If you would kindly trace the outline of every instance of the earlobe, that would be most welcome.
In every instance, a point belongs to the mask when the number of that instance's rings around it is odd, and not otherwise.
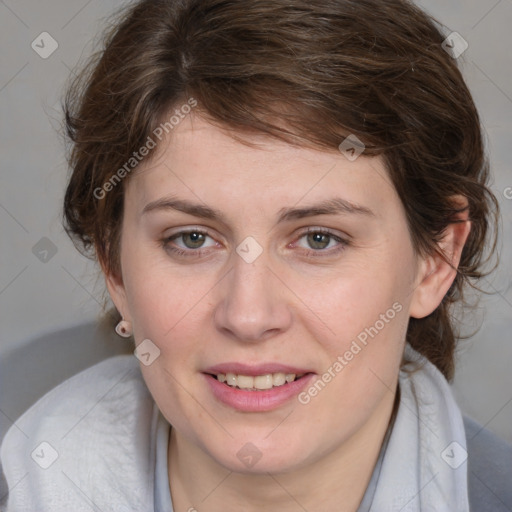
[[[463,248],[470,232],[471,226],[467,209],[459,214],[457,219],[446,227],[442,240],[438,245],[439,251],[424,258],[420,263],[409,312],[410,316],[416,318],[423,318],[432,313],[439,305],[450,288],[456,276]]]

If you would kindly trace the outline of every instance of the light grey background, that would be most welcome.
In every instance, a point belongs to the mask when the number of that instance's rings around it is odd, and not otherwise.
[[[0,357],[30,342],[35,337],[97,318],[101,310],[103,282],[94,266],[78,254],[64,233],[59,219],[67,173],[63,144],[58,134],[61,118],[59,102],[65,82],[80,58],[88,56],[91,50],[91,40],[104,25],[103,18],[123,3],[119,1],[0,0],[0,34],[1,42],[0,83],[1,154],[0,193],[1,264],[0,275]],[[468,327],[482,325],[479,331],[471,340],[460,343],[458,370],[454,387],[462,409],[503,438],[512,441],[512,293],[511,289],[512,215],[512,192],[512,174],[510,170],[512,122],[512,61],[511,52],[512,0],[421,0],[420,4],[452,30],[459,32],[470,45],[460,60],[486,129],[494,176],[493,190],[501,203],[504,233],[500,269],[486,282],[486,288],[495,293],[481,301],[479,309],[467,316],[465,323]],[[45,30],[58,42],[58,48],[48,59],[42,59],[31,47],[31,42]],[[39,260],[32,251],[42,237],[50,238],[58,252],[45,263]]]

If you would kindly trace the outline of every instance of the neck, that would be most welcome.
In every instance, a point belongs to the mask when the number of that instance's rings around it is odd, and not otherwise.
[[[171,494],[175,512],[196,511],[223,512],[227,510],[243,510],[249,512],[264,510],[279,510],[283,512],[306,510],[313,512],[356,512],[363,497],[375,467],[385,435],[396,414],[399,398],[398,393],[390,394],[389,399],[384,401],[381,408],[350,438],[331,452],[324,455],[314,462],[286,472],[270,474],[242,474],[231,471],[222,466],[197,446],[174,429],[170,430],[168,459]]]

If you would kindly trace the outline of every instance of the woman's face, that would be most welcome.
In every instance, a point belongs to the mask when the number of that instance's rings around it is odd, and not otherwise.
[[[127,181],[121,245],[122,281],[109,280],[109,291],[124,317],[133,323],[135,341],[140,346],[143,376],[157,404],[182,441],[230,470],[245,472],[285,472],[302,468],[338,450],[350,451],[387,423],[392,406],[411,303],[414,299],[418,265],[409,236],[404,211],[380,157],[361,156],[352,162],[342,153],[295,148],[278,141],[258,139],[262,146],[254,149],[236,141],[201,118],[189,116],[176,127],[152,164],[141,168]],[[283,384],[287,374],[307,374],[294,382]],[[227,374],[229,385],[212,375]],[[237,387],[269,388],[265,390],[242,390]]]

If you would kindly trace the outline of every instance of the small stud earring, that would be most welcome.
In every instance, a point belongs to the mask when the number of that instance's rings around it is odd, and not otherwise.
[[[125,320],[121,320],[116,326],[115,329],[116,333],[120,336],[124,338],[128,338],[132,336],[131,327],[129,322]]]

